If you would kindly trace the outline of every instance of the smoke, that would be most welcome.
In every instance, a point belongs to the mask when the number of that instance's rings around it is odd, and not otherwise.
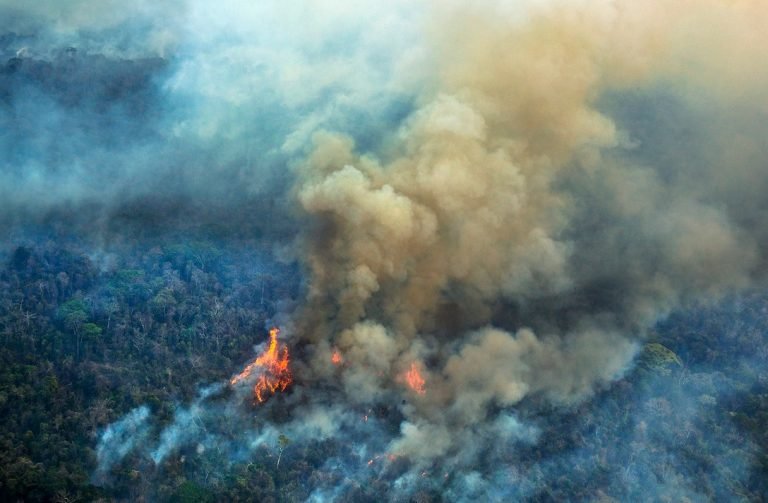
[[[23,8],[1,5],[16,34],[1,40],[6,62],[0,81],[2,112],[1,221],[6,228],[60,221],[88,233],[128,232],[128,228],[198,226],[230,236],[259,234],[306,269],[306,303],[290,316],[289,344],[295,349],[295,389],[285,401],[293,419],[281,427],[297,438],[312,438],[298,418],[312,416],[334,426],[322,436],[339,437],[346,427],[366,457],[387,453],[412,463],[397,479],[405,495],[424,468],[462,472],[449,493],[457,500],[489,495],[496,486],[492,475],[474,469],[499,438],[512,446],[536,441],[536,426],[518,422],[510,413],[529,402],[544,407],[574,407],[626,373],[648,328],[673,310],[763,283],[766,266],[765,141],[768,68],[764,63],[766,11],[759,1],[575,1],[386,3],[258,3],[230,0],[221,7],[191,0],[168,5],[89,9],[91,2]],[[181,444],[209,441],[223,451],[226,435],[200,430],[196,417],[217,415],[205,397],[179,412],[150,454],[157,464]],[[377,446],[378,427],[359,431],[359,411],[385,406],[400,430]],[[424,394],[409,388],[403,376],[415,367],[424,381]],[[132,449],[112,433],[117,458]],[[275,426],[264,425],[254,435],[275,435]],[[237,417],[238,400],[224,408]],[[344,358],[340,366],[331,361],[335,350]],[[77,51],[51,51],[75,43]]]
[[[155,464],[161,463],[166,456],[184,442],[196,438],[200,435],[198,428],[205,434],[205,428],[199,415],[204,412],[201,408],[201,403],[208,397],[222,389],[222,385],[216,384],[200,390],[197,400],[188,408],[178,407],[174,414],[173,422],[163,430],[160,436],[159,445],[154,449],[150,455]]]
[[[756,59],[758,22],[764,15],[756,3],[710,2],[666,9],[663,1],[640,7],[629,2],[554,4],[510,11],[488,3],[437,9],[432,32],[438,66],[435,86],[420,93],[417,107],[383,151],[360,151],[349,136],[319,132],[299,175],[297,197],[313,226],[303,239],[311,279],[301,335],[320,349],[306,380],[327,375],[330,348],[338,348],[345,357],[340,386],[355,403],[375,403],[389,392],[406,396],[402,437],[392,442],[391,451],[418,460],[457,455],[475,440],[463,432],[490,419],[493,409],[513,406],[530,396],[542,396],[556,404],[570,404],[623,374],[637,349],[634,342],[655,322],[676,307],[750,285],[761,279],[765,264],[761,231],[751,226],[762,212],[761,196],[746,200],[744,191],[722,192],[723,171],[755,174],[763,158],[726,159],[704,141],[716,135],[720,143],[747,114],[727,115],[720,128],[687,124],[699,137],[656,159],[633,136],[633,124],[621,123],[610,114],[625,95],[648,102],[659,96],[674,95],[674,104],[708,117],[758,91],[753,79],[764,79],[763,71],[741,68],[746,50]],[[405,390],[398,378],[413,361],[425,363],[426,393],[423,397]],[[718,68],[732,64],[732,72],[721,75]],[[663,116],[664,110],[652,109],[653,119]]]
[[[386,32],[368,30],[357,22],[358,15],[369,21],[381,19],[381,30],[413,31],[393,10],[377,17],[381,10],[330,4],[309,23],[297,14],[310,3],[282,6],[277,2],[229,1],[223,11],[198,1],[131,4],[82,1],[48,2],[25,6],[13,1],[0,4],[2,23],[0,89],[0,149],[3,159],[0,171],[1,227],[14,233],[35,226],[61,228],[100,239],[195,229],[224,236],[251,237],[269,233],[271,239],[285,239],[297,230],[287,193],[292,182],[291,161],[314,129],[323,126],[357,128],[359,141],[374,143],[377,133],[407,112],[410,95],[386,82],[389,71],[406,72],[411,65],[389,53],[391,46],[384,44]]]
[[[148,406],[141,406],[131,411],[121,419],[109,425],[101,435],[96,451],[98,466],[94,477],[99,480],[106,476],[111,468],[118,463],[141,443],[148,436],[148,421],[150,413]]]

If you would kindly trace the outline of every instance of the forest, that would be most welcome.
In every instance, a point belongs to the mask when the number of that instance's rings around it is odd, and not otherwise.
[[[260,446],[247,461],[233,463],[210,451],[198,452],[195,445],[185,445],[158,465],[139,453],[129,455],[100,479],[96,479],[96,440],[106,427],[134,408],[146,404],[162,423],[172,421],[174,404],[192,399],[200,383],[228,379],[251,355],[254,344],[266,338],[266,328],[279,306],[295,298],[300,284],[296,269],[267,261],[243,247],[222,247],[206,242],[132,247],[129,253],[95,255],[81,244],[38,240],[5,251],[1,276],[0,331],[3,337],[0,388],[1,439],[0,498],[5,501],[89,501],[93,500],[162,501],[305,501],[316,487],[337,485],[347,474],[327,462],[338,457],[365,466],[353,442],[336,438]],[[658,323],[628,374],[575,407],[544,411],[534,398],[518,407],[518,417],[542,429],[537,442],[500,453],[501,460],[518,471],[519,494],[531,501],[680,501],[690,499],[760,501],[768,492],[768,377],[765,366],[768,328],[768,294],[756,292],[677,312]],[[349,484],[339,501],[380,501],[406,467],[395,462],[368,484]],[[442,481],[426,477],[409,499],[420,502],[452,500],[440,490]],[[397,423],[397,414],[385,409],[373,412],[386,422]],[[268,413],[247,400],[240,407],[256,415]],[[270,410],[273,421],[285,421],[286,411]],[[275,456],[284,448],[279,466]],[[686,495],[686,486],[699,492]]]

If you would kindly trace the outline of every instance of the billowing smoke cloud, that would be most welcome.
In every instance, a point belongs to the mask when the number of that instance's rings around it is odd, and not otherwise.
[[[1,170],[4,224],[38,222],[67,215],[70,222],[101,222],[100,231],[131,220],[174,227],[180,220],[223,226],[234,232],[259,230],[305,266],[307,299],[286,331],[296,355],[295,389],[285,400],[294,417],[335,415],[327,436],[340,435],[356,412],[382,406],[401,417],[400,432],[379,449],[414,464],[401,478],[403,486],[424,466],[463,469],[463,498],[482,493],[483,475],[467,471],[495,440],[535,441],[535,428],[516,422],[509,410],[528,400],[558,406],[576,403],[625,373],[647,328],[673,309],[761,282],[766,266],[765,141],[768,65],[762,62],[767,11],[757,0],[603,1],[399,3],[259,3],[230,0],[225,6],[189,1],[168,9],[171,22],[158,22],[156,9],[91,11],[79,3],[52,29],[51,9],[15,9],[24,32],[3,40],[3,52],[16,54],[3,69],[4,164]],[[158,462],[178,443],[194,427],[188,413],[163,433],[153,455]],[[46,53],[41,46],[80,42],[87,53]],[[126,96],[113,96],[114,76],[134,82]],[[70,82],[44,77],[72,66]],[[76,94],[94,76],[100,93]],[[143,48],[125,34],[150,33]],[[408,372],[417,372],[424,388],[408,386]],[[90,54],[103,36],[105,59]],[[192,407],[198,416],[206,410],[202,399]],[[288,423],[294,437],[302,438],[301,427]]]
[[[315,147],[300,175],[297,197],[316,227],[306,238],[311,279],[307,316],[311,320],[301,334],[321,348],[309,376],[328,374],[331,347],[348,356],[339,377],[348,397],[360,403],[376,403],[385,391],[404,387],[398,379],[413,361],[425,363],[426,394],[405,392],[403,436],[391,445],[393,451],[419,460],[465,449],[464,432],[496,407],[509,407],[532,395],[543,395],[556,402],[571,402],[623,373],[636,348],[632,341],[668,310],[685,303],[751,284],[766,266],[760,230],[750,227],[762,210],[762,196],[748,200],[743,192],[722,193],[722,171],[755,174],[764,158],[726,159],[704,143],[691,142],[664,159],[644,159],[633,152],[644,148],[611,115],[610,103],[621,103],[622,95],[653,97],[664,92],[678,95],[677,104],[709,114],[755,93],[762,69],[749,74],[742,60],[744,50],[754,54],[762,11],[756,3],[713,2],[666,9],[663,2],[647,4],[589,2],[541,6],[526,12],[485,5],[439,12],[434,30],[439,64],[435,87],[419,95],[420,106],[401,127],[386,150],[358,152],[349,136],[316,134]],[[692,156],[702,162],[695,173],[680,174]],[[716,106],[685,97],[695,90]],[[719,50],[722,44],[735,48],[736,60]],[[722,131],[703,126],[697,134],[716,135]],[[720,74],[721,65],[731,65],[732,71]]]

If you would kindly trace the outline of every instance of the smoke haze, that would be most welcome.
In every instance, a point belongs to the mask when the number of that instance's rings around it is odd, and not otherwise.
[[[218,2],[38,2],[31,5],[0,1],[0,49],[5,61],[0,73],[0,226],[12,236],[35,226],[61,227],[100,240],[149,232],[193,229],[226,237],[253,238],[304,269],[303,303],[278,317],[293,351],[295,386],[281,402],[292,419],[253,427],[242,420],[241,392],[202,394],[191,406],[180,405],[172,423],[157,434],[157,445],[139,446],[150,421],[147,408],[137,409],[104,431],[97,449],[100,477],[136,447],[158,463],[181,444],[196,444],[241,458],[285,432],[295,441],[350,437],[365,457],[388,454],[409,463],[396,478],[404,496],[416,485],[421,471],[460,473],[447,490],[449,499],[526,497],[526,490],[503,495],[500,473],[474,471],[497,441],[514,448],[537,443],[541,428],[516,416],[516,407],[528,403],[537,410],[576,407],[628,372],[648,330],[674,310],[764,284],[768,246],[764,132],[768,122],[767,9],[751,0],[451,2]],[[359,425],[361,412],[385,407],[386,416]],[[409,368],[423,378],[424,393],[408,385]],[[227,434],[203,426],[224,417]],[[335,497],[329,488],[317,488],[316,500]],[[531,473],[518,475],[534,487],[541,482]],[[348,474],[360,469],[338,462]]]

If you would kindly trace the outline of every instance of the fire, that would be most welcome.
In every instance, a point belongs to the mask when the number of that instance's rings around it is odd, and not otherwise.
[[[284,391],[292,382],[292,376],[289,366],[289,357],[287,345],[280,348],[277,339],[279,328],[273,328],[269,331],[270,339],[268,348],[238,374],[230,379],[230,384],[234,385],[246,379],[257,369],[262,369],[260,374],[254,386],[254,397],[260,403],[264,402],[268,394],[273,394],[277,391]]]
[[[390,462],[390,463],[395,461],[398,457],[397,455],[389,453],[390,454],[382,454],[376,455],[372,458],[367,461],[367,465],[370,466],[374,464],[374,462],[375,462],[381,459],[385,459],[385,460]]]
[[[425,394],[425,380],[422,376],[416,363],[417,362],[413,362],[409,370],[405,372],[404,376],[404,380],[410,388],[418,394]]]
[[[339,351],[338,350],[334,350],[334,351],[331,358],[331,362],[335,365],[339,365],[342,363],[343,359]]]

